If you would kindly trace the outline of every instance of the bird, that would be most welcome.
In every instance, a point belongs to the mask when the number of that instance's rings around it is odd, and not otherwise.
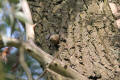
[[[59,40],[60,38],[59,34],[52,34],[50,37],[50,42],[51,40],[52,44],[57,45],[59,44]]]

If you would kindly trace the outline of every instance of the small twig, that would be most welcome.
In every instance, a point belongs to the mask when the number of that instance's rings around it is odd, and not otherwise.
[[[26,74],[28,78],[28,80],[33,80],[32,77],[31,72],[28,67],[24,59],[24,48],[22,47],[21,46],[19,50],[20,54],[19,58],[20,56],[19,60],[21,65],[26,73]]]
[[[84,4],[86,8],[87,9],[88,9],[88,5],[86,4],[85,0],[83,0]]]

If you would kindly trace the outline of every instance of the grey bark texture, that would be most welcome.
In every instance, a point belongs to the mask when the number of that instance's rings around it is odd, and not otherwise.
[[[29,3],[33,18],[34,23],[37,23],[37,26],[35,28],[35,43],[45,51],[54,56],[54,55],[58,53],[59,55],[57,58],[66,64],[66,69],[68,65],[69,67],[73,68],[72,69],[78,72],[78,74],[85,76],[88,80],[119,80],[120,78],[120,59],[119,61],[120,55],[120,42],[119,29],[115,28],[113,24],[115,20],[107,3],[103,2],[100,1],[102,0],[30,0]],[[71,79],[64,78],[61,76],[55,76],[55,75],[54,71],[53,73],[48,72],[47,74],[48,80],[69,80]],[[57,34],[60,36],[59,40],[59,44],[55,45],[50,41],[50,36],[55,34]],[[85,80],[84,78],[82,79],[81,77],[81,80]]]

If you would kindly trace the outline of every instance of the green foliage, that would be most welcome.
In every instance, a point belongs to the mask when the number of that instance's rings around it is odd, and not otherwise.
[[[3,65],[0,60],[0,78],[1,80],[5,80],[5,74],[4,70]]]
[[[18,0],[9,0],[11,4],[12,3],[18,3],[20,1]]]
[[[24,13],[22,12],[16,12],[15,15],[16,18],[23,22],[28,22],[28,21]]]
[[[25,15],[21,10],[21,3],[20,5],[19,0],[0,0],[0,34],[5,45],[7,42],[7,41],[5,37],[7,37],[7,32],[6,31],[8,30],[6,30],[8,27],[11,28],[11,34],[12,34],[16,31],[22,32],[19,30],[21,29],[16,28],[16,24],[19,25],[17,22],[19,21],[20,22],[24,23],[28,21]]]
[[[19,2],[19,0],[9,0],[10,3],[15,3],[15,4]],[[4,1],[8,1],[6,0],[0,0],[0,6],[1,8],[1,3]]]

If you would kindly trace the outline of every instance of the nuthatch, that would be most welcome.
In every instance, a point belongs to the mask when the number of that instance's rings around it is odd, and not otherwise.
[[[54,34],[50,36],[50,41],[55,45],[59,44],[59,42],[60,36],[58,34]]]

